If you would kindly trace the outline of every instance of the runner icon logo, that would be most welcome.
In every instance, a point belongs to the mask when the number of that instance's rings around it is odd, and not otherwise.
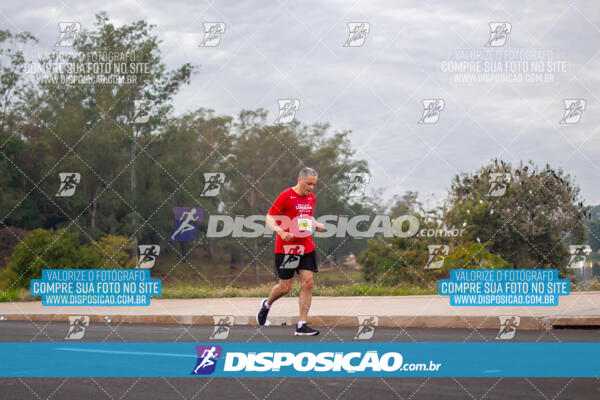
[[[186,242],[194,240],[198,229],[198,224],[202,221],[204,212],[203,207],[173,207],[173,211],[175,220],[175,225],[172,234],[168,241]]]
[[[445,102],[443,99],[422,99],[423,109],[423,113],[422,117],[418,122],[418,124],[434,124],[438,122],[442,110],[444,110]]]
[[[281,124],[285,124],[290,123],[294,120],[296,112],[299,110],[300,101],[296,99],[279,99],[278,102],[279,106],[279,110],[278,115],[274,123]]]
[[[222,36],[225,32],[226,25],[222,22],[208,22],[203,24],[205,32],[204,37],[199,47],[215,47],[219,45]]]
[[[138,262],[136,268],[148,269],[153,267],[156,260],[160,252],[160,245],[138,245],[138,249],[139,255]]]
[[[223,316],[213,316],[214,324],[215,324],[214,329],[209,339],[213,339],[220,340],[226,339],[229,335],[230,329],[234,322],[234,317],[230,315]]]
[[[511,178],[512,178],[510,173],[489,173],[489,179],[491,184],[489,189],[488,196],[495,197],[499,197],[504,195],[507,189],[511,182]]]
[[[429,257],[425,269],[438,269],[442,267],[444,262],[445,257],[449,252],[449,245],[428,245]]]
[[[134,114],[131,120],[134,124],[143,124],[148,122],[150,117],[150,113],[152,112],[154,105],[154,101],[150,100],[134,100]]]
[[[283,245],[284,250],[285,254],[283,261],[279,268],[282,269],[296,269],[299,265],[301,256],[304,255],[304,251],[305,249],[304,245]]]
[[[78,22],[64,22],[58,24],[60,32],[58,41],[54,47],[69,47],[73,46],[74,42],[80,33],[81,29],[81,24]]]
[[[77,186],[80,182],[81,176],[79,173],[59,173],[60,184],[58,192],[56,195],[58,197],[68,197],[72,196],[75,192]]]
[[[361,47],[365,42],[367,35],[370,31],[370,23],[366,22],[351,22],[347,24],[349,31],[348,38],[342,47]]]
[[[515,337],[516,329],[520,324],[520,316],[499,316],[500,323],[500,327],[499,332],[496,339],[503,340],[509,340]]]
[[[74,340],[82,339],[84,336],[86,327],[89,327],[90,320],[89,316],[69,316],[69,330],[65,338],[65,339]]]
[[[575,124],[579,122],[584,111],[586,106],[586,100],[582,99],[563,99],[565,109],[563,117],[559,122],[559,124]]]
[[[505,45],[509,34],[511,33],[512,28],[512,24],[508,22],[489,22],[490,32],[490,36],[488,40],[485,45],[487,47],[501,47]]]
[[[581,268],[585,265],[586,258],[592,251],[590,245],[569,245],[569,254],[571,254],[570,260],[566,268]]]
[[[218,195],[221,187],[224,183],[225,177],[225,173],[204,173],[205,186],[200,196],[209,197],[213,197]]]
[[[373,336],[375,328],[374,327],[378,325],[378,320],[379,320],[377,316],[370,315],[368,316],[357,316],[359,323],[359,327],[354,339],[359,339],[364,340],[371,339]]]
[[[217,360],[221,358],[222,354],[222,346],[210,346],[202,345],[200,346],[196,346],[196,350],[198,358],[196,365],[194,369],[191,373],[191,375],[208,375],[212,374],[215,370],[217,365]]]
[[[348,186],[347,195],[351,197],[360,196],[364,195],[367,183],[368,185],[370,178],[369,173],[348,173]]]

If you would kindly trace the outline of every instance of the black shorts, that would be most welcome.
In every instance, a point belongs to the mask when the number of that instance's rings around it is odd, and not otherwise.
[[[277,274],[280,279],[289,279],[293,278],[295,272],[299,274],[298,270],[307,270],[315,272],[318,272],[316,255],[316,251],[313,251],[304,255],[292,254],[275,253],[275,267]]]

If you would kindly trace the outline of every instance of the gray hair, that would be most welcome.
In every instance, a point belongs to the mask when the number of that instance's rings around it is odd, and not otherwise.
[[[307,177],[308,176],[318,176],[317,172],[313,169],[308,167],[303,167],[300,171],[298,177],[298,178],[303,179]]]

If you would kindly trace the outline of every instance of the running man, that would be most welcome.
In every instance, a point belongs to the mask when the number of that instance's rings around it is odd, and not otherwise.
[[[266,223],[277,235],[275,247],[275,267],[280,281],[272,290],[268,298],[263,299],[257,317],[258,325],[264,325],[269,311],[272,305],[276,300],[290,292],[295,272],[299,275],[301,284],[299,299],[299,320],[296,327],[295,335],[316,335],[320,332],[306,325],[312,297],[313,279],[314,273],[318,272],[315,247],[310,235],[314,228],[319,231],[324,231],[324,226],[313,219],[313,212],[317,197],[312,193],[318,180],[317,172],[313,169],[305,167],[301,169],[296,185],[283,191],[277,198],[269,210],[266,219]],[[286,253],[286,249],[304,250],[294,254],[301,254],[295,257],[294,268],[284,264],[286,259],[290,260],[290,255]]]

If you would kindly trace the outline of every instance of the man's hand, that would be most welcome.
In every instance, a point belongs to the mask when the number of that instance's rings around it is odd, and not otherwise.
[[[286,241],[286,242],[292,239],[294,235],[289,232],[282,231],[278,232],[278,233],[282,240]]]
[[[319,223],[315,221],[315,226],[317,231],[322,232],[325,230],[324,225],[325,224]]]
[[[286,232],[280,227],[278,225],[273,215],[266,214],[265,222],[270,229],[271,229],[277,234],[281,237],[281,239],[287,242],[293,238],[292,234],[288,232]]]

